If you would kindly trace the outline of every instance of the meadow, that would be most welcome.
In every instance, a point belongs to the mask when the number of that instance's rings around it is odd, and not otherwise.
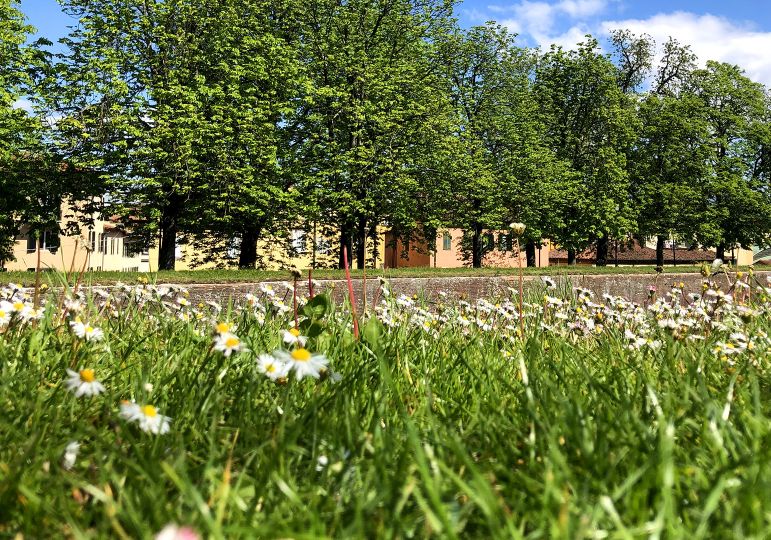
[[[231,305],[191,304],[183,287],[137,284],[48,294],[38,308],[28,293],[11,283],[0,294],[0,536],[32,538],[424,538],[767,538],[771,533],[771,397],[769,378],[771,287],[750,273],[738,273],[705,279],[701,294],[685,295],[679,285],[653,291],[642,305],[556,284],[547,278],[525,298],[521,312],[517,294],[469,302],[444,296],[432,300],[401,296],[382,279],[379,307],[356,316],[324,295],[294,300],[292,286],[263,286]]]

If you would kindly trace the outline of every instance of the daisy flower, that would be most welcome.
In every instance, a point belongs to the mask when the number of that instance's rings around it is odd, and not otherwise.
[[[0,302],[0,326],[5,326],[10,322],[11,310],[5,305],[10,303],[6,302]]]
[[[143,431],[155,434],[163,434],[168,432],[171,418],[170,417],[159,414],[155,406],[148,404],[141,406],[133,402],[124,401],[121,405],[121,410],[120,415],[125,419],[132,422],[137,422]]]
[[[277,359],[273,355],[267,354],[260,354],[257,360],[258,364],[257,363],[258,370],[269,378],[274,381],[287,378],[291,365]]]
[[[308,376],[315,378],[319,378],[321,371],[325,370],[329,361],[327,357],[323,354],[313,354],[305,348],[298,348],[290,352],[281,350],[275,350],[274,355],[277,359],[286,363],[293,369],[298,380]]]
[[[234,352],[240,352],[246,350],[240,339],[235,335],[229,332],[225,332],[218,335],[215,339],[214,349],[222,352],[227,358]]]
[[[105,391],[104,387],[95,377],[94,369],[86,368],[88,369],[82,369],[77,372],[69,369],[67,371],[69,377],[66,382],[68,389],[74,393],[76,397],[97,395]]]
[[[307,340],[307,337],[301,335],[299,329],[293,327],[292,329],[282,331],[283,336],[283,340],[285,344],[290,345],[299,345],[300,347],[304,347]]]
[[[219,322],[215,325],[215,329],[218,334],[225,334],[230,332],[235,329],[235,325],[232,323],[223,322]]]
[[[79,450],[80,444],[76,441],[72,441],[66,446],[62,461],[62,465],[65,470],[70,470],[74,465],[76,461]]]
[[[104,337],[103,332],[100,328],[92,326],[88,323],[84,323],[78,320],[70,322],[70,325],[73,331],[78,337],[86,340],[87,341],[99,341]]]

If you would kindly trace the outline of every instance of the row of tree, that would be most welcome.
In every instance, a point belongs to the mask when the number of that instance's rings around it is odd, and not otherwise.
[[[258,265],[257,240],[291,229],[314,227],[339,241],[337,265],[346,246],[362,268],[384,223],[403,238],[434,238],[443,227],[460,227],[467,233],[470,264],[480,266],[486,248],[483,232],[516,221],[525,223],[528,260],[534,263],[536,246],[546,238],[568,250],[569,257],[596,243],[598,265],[606,262],[609,240],[636,235],[658,238],[662,262],[664,237],[715,247],[768,245],[771,228],[771,102],[765,87],[747,78],[739,67],[710,61],[700,68],[689,48],[672,39],[660,46],[660,62],[652,38],[621,30],[613,33],[609,55],[589,36],[575,51],[553,47],[546,52],[517,45],[514,36],[495,23],[463,30],[452,17],[452,0],[63,0],[64,11],[79,21],[55,55],[46,41],[27,43],[30,30],[11,0],[0,0],[0,235],[11,239],[20,222],[50,229],[61,196],[93,202],[98,213],[122,216],[135,234],[159,244],[159,269],[174,268],[174,245],[183,236],[214,256],[238,238],[240,267]],[[13,106],[21,97],[34,104],[32,114]]]

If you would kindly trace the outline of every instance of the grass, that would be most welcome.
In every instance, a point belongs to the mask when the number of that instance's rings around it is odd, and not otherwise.
[[[249,270],[181,270],[179,271],[162,271],[149,273],[129,272],[86,272],[82,278],[85,283],[108,285],[120,282],[127,283],[136,283],[138,277],[144,277],[154,283],[196,284],[253,282],[288,279],[289,271]],[[418,278],[429,277],[448,277],[507,276],[518,275],[518,268],[403,268],[382,270],[370,269],[366,271],[367,277],[375,277],[382,276],[387,278],[410,277]],[[614,274],[655,274],[655,266],[643,266],[597,267],[591,266],[553,266],[541,268],[524,268],[524,275],[591,275]],[[13,272],[0,272],[0,284],[18,283],[27,286],[33,286],[35,282],[34,272],[15,271]],[[317,269],[312,272],[315,279],[345,279],[344,270]],[[667,273],[699,273],[700,267],[696,265],[685,265],[679,266],[668,266],[663,269]],[[58,283],[60,279],[58,272],[46,272],[43,279]],[[363,271],[353,269],[352,276],[357,279],[363,276]],[[70,276],[70,283],[74,283],[77,276]]]
[[[603,306],[565,292],[568,303],[529,310],[525,340],[516,337],[515,299],[466,307],[452,302],[422,307],[392,296],[376,316],[363,323],[360,342],[351,335],[349,311],[324,299],[314,301],[299,317],[311,350],[325,353],[335,375],[274,383],[256,369],[256,355],[282,348],[281,331],[289,327],[292,314],[278,315],[270,298],[242,307],[180,307],[181,291],[160,291],[151,286],[114,292],[110,299],[92,298],[78,316],[105,331],[102,341],[84,341],[75,336],[58,311],[58,298],[50,298],[41,320],[24,323],[16,315],[0,337],[0,536],[99,538],[148,538],[170,522],[193,526],[204,538],[422,537],[537,538],[763,538],[771,535],[771,403],[768,305],[759,289],[752,307],[738,308],[746,296],[703,304],[718,326],[699,318],[695,303],[680,310],[663,301],[642,312],[617,304]],[[119,402],[128,399],[152,404],[171,419],[169,434],[148,434],[119,416]],[[107,390],[96,397],[77,398],[65,388],[66,368],[93,368]],[[249,350],[226,356],[213,349],[214,321],[229,320]],[[62,467],[62,456],[69,441],[80,441],[80,452],[71,471]],[[696,322],[671,329],[657,323],[671,318]],[[631,349],[626,330],[644,338],[640,349]],[[542,307],[542,292],[528,299]]]

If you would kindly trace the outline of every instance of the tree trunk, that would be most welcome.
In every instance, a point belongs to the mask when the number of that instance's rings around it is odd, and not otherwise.
[[[367,235],[366,218],[362,216],[358,220],[356,234],[356,256],[357,268],[361,269],[365,268],[366,262],[366,247]]]
[[[568,249],[567,251],[567,255],[568,265],[572,266],[576,265],[576,251],[573,249]]]
[[[473,226],[472,247],[472,268],[481,268],[482,264],[482,259],[483,255],[482,251],[482,228],[479,224]]]
[[[664,246],[665,238],[662,234],[657,236],[656,251],[656,267],[664,267]]]
[[[536,267],[536,246],[535,242],[531,240],[527,242],[525,246],[526,256],[526,267]]]
[[[603,235],[602,237],[598,238],[597,242],[596,255],[596,260],[595,262],[596,266],[601,267],[607,266],[608,250],[608,239],[607,235]]]
[[[716,247],[716,258],[721,260],[725,262],[725,244],[721,244]]]
[[[255,268],[257,257],[257,253],[256,244],[259,237],[259,230],[255,228],[246,228],[241,235],[241,243],[239,255],[239,261],[238,265],[240,269]]]
[[[342,224],[340,231],[340,240],[338,262],[338,269],[345,269],[344,258],[344,249],[347,248],[348,254],[349,266],[351,261],[351,242],[352,238],[350,227],[346,224]]]
[[[159,245],[158,266],[158,270],[175,270],[176,236],[178,231],[177,216],[177,212],[174,204],[169,204],[163,208],[160,223],[161,236]]]

